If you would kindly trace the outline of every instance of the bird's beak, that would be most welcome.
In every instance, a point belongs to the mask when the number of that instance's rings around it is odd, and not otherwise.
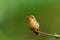
[[[25,16],[28,18],[29,18],[29,16]]]

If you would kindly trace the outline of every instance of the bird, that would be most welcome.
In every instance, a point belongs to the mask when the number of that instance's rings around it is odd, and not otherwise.
[[[27,16],[27,17],[29,21],[29,27],[30,25],[29,29],[33,31],[37,36],[40,36],[39,26],[40,26],[35,17],[36,16],[31,15],[29,16]]]

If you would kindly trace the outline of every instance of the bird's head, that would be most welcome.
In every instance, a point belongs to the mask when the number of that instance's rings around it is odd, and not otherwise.
[[[28,16],[27,17],[29,21],[34,20],[35,17],[32,15]]]

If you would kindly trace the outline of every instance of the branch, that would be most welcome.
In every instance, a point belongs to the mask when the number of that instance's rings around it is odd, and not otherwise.
[[[60,35],[56,34],[57,33],[53,34],[49,34],[44,32],[40,32],[40,34],[42,34],[54,37],[57,39],[58,38],[60,38]]]

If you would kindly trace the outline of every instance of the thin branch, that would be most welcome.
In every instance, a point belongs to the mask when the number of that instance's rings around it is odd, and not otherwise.
[[[58,38],[60,38],[60,35],[56,34],[57,33],[53,34],[49,34],[44,32],[40,32],[40,34],[42,34],[54,37],[57,39]]]

